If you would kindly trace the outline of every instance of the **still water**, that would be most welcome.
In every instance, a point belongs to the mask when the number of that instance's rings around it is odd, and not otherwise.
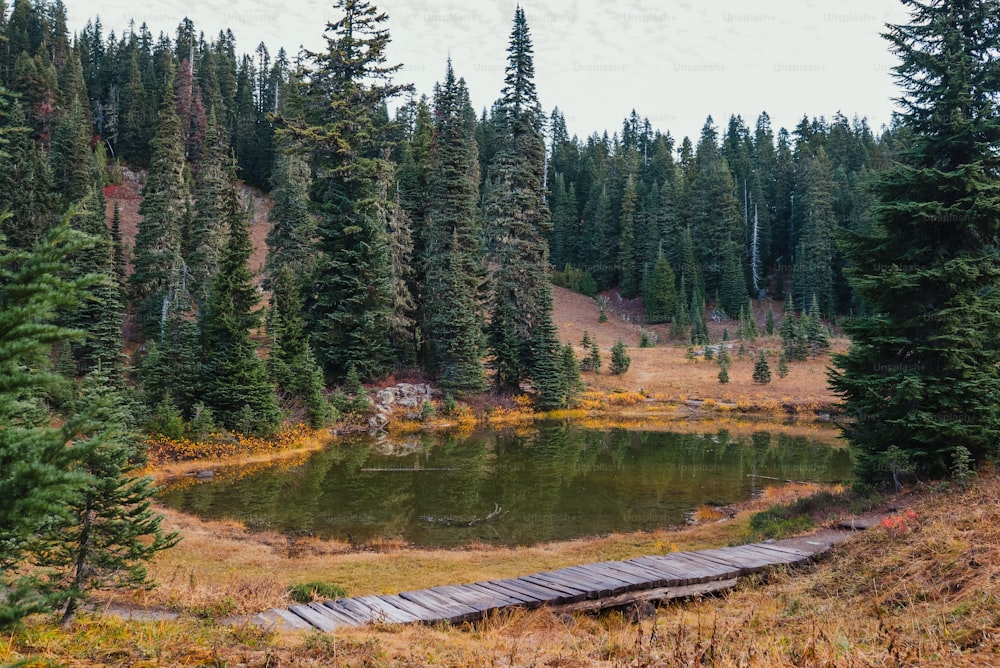
[[[360,543],[382,538],[401,538],[417,546],[456,546],[477,542],[504,545],[521,545],[682,524],[692,510],[703,504],[726,504],[748,499],[763,486],[775,483],[764,477],[807,481],[838,482],[850,477],[851,463],[847,449],[835,446],[831,433],[817,438],[786,434],[777,426],[738,437],[724,430],[700,434],[615,430],[590,430],[559,421],[516,431],[481,430],[470,435],[423,435],[392,446],[372,440],[340,441],[294,465],[278,464],[263,469],[223,471],[210,481],[186,479],[168,486],[159,496],[166,505],[206,518],[239,520],[252,529],[343,539]]]

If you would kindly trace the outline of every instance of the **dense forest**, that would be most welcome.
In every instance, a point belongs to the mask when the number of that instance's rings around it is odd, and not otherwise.
[[[791,131],[773,129],[765,112],[751,126],[736,116],[721,128],[709,117],[699,137],[677,140],[633,111],[618,132],[569,137],[561,111],[543,112],[535,92],[531,37],[523,10],[516,13],[508,51],[504,90],[490,110],[475,111],[457,67],[442,62],[442,79],[429,98],[393,79],[400,66],[386,63],[387,17],[366,2],[339,1],[342,19],[328,26],[326,52],[275,55],[262,43],[250,54],[237,54],[235,35],[226,31],[209,40],[187,19],[170,35],[153,36],[144,23],[106,34],[98,18],[70,37],[64,3],[20,0],[2,13],[0,67],[6,156],[0,177],[6,242],[11,249],[31,249],[72,207],[71,226],[105,241],[77,265],[115,278],[101,287],[100,299],[64,316],[65,324],[91,333],[87,339],[60,347],[56,363],[75,376],[99,367],[114,376],[129,369],[152,427],[200,418],[228,428],[266,434],[279,423],[281,406],[297,405],[317,425],[330,416],[323,389],[349,379],[374,380],[400,368],[422,368],[447,391],[459,394],[532,383],[542,407],[565,405],[575,387],[572,354],[558,342],[551,320],[550,280],[589,295],[615,288],[623,299],[642,297],[648,323],[670,323],[673,338],[706,344],[705,319],[746,319],[753,299],[782,299],[829,319],[863,309],[845,280],[835,238],[839,230],[867,231],[871,201],[865,183],[891,160],[892,134],[875,135],[863,120],[805,118]],[[134,239],[122,239],[116,212],[106,217],[103,189],[121,181],[123,167],[143,175],[141,222]],[[264,275],[249,274],[248,199],[243,184],[269,192],[274,202]],[[258,357],[259,331],[266,331],[267,362]],[[269,303],[261,310],[258,281]],[[140,351],[126,361],[123,349]]]
[[[546,112],[538,102],[529,21],[519,6],[512,21],[503,88],[490,110],[473,110],[460,63],[441,62],[442,78],[428,97],[396,79],[401,66],[387,62],[388,17],[365,0],[336,0],[322,51],[239,54],[231,31],[208,39],[185,19],[173,35],[153,36],[144,23],[106,34],[98,18],[71,36],[62,0],[0,0],[0,566],[0,627],[58,602],[70,620],[81,595],[96,584],[141,584],[143,560],[174,543],[149,508],[150,483],[130,474],[143,462],[138,430],[179,436],[225,430],[268,437],[287,419],[322,425],[355,407],[363,385],[402,370],[420,370],[450,397],[529,391],[540,410],[567,406],[579,388],[580,360],[553,323],[553,282],[588,295],[642,300],[646,324],[669,323],[669,338],[694,345],[710,344],[706,319],[733,321],[736,335],[779,331],[791,360],[827,344],[825,323],[841,320],[854,343],[829,376],[854,421],[844,427],[867,479],[924,470],[939,476],[995,455],[997,363],[997,193],[996,8],[992,2],[929,3],[906,0],[915,22],[889,31],[905,95],[896,126],[877,135],[860,119],[804,117],[793,130],[773,129],[765,112],[752,125],[736,115],[720,126],[708,117],[699,137],[677,139],[633,111],[617,132],[570,137],[561,111]],[[267,256],[259,276],[250,269],[253,191],[270,196]],[[130,173],[142,188],[137,232],[124,236],[120,210],[106,198]],[[629,361],[620,348],[610,367],[624,373]],[[763,350],[754,380],[771,378]],[[784,302],[780,328],[769,303]]]

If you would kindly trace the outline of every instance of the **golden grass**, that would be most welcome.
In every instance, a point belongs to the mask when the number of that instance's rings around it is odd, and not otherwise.
[[[173,622],[123,622],[108,616],[86,616],[66,633],[47,620],[34,620],[23,630],[0,639],[0,663],[32,655],[46,656],[53,664],[74,666],[231,665],[260,666],[477,666],[482,665],[605,666],[711,665],[716,666],[879,666],[904,665],[995,666],[1000,649],[1000,478],[988,473],[967,490],[923,490],[909,512],[900,510],[906,529],[891,531],[881,525],[837,548],[813,567],[748,579],[728,595],[661,606],[654,617],[636,622],[627,614],[561,615],[549,610],[508,612],[479,624],[456,627],[372,627],[325,634],[273,634],[244,626],[222,627],[187,619]],[[330,543],[295,544],[273,536],[248,535],[235,525],[208,524],[171,514],[167,524],[183,529],[188,539],[153,565],[160,578],[184,557],[200,572],[180,572],[163,587],[177,595],[189,587],[208,599],[213,590],[270,603],[284,582],[325,574],[357,594],[472,579],[482,571],[494,578],[578,561],[621,558],[637,552],[703,547],[730,542],[745,524],[746,508],[735,520],[683,529],[511,550],[412,551],[405,548],[368,554]]]

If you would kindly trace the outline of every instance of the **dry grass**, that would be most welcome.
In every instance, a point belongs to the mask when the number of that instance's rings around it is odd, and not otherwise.
[[[41,620],[0,642],[0,662],[13,661],[30,654],[46,656],[56,665],[426,666],[696,666],[984,666],[997,664],[1000,640],[1000,477],[986,474],[968,491],[924,490],[912,508],[917,518],[899,533],[877,527],[837,548],[817,565],[795,572],[748,579],[728,595],[665,605],[651,618],[636,622],[626,613],[563,616],[550,610],[509,612],[479,624],[456,627],[372,627],[325,634],[273,634],[246,627],[221,627],[194,621],[127,623],[108,617],[86,617],[68,634]],[[569,544],[491,554],[474,551],[415,553],[404,550],[380,554],[339,554],[331,547],[294,559],[275,556],[288,548],[260,537],[251,541],[236,527],[183,527],[203,536],[182,549],[202,551],[203,580],[234,581],[210,564],[227,562],[226,546],[238,547],[243,564],[255,553],[276,580],[300,574],[326,564],[340,575],[380,570],[389,561],[409,573],[397,581],[417,584],[439,578],[420,573],[441,558],[452,562],[441,570],[473,574],[480,566],[501,577],[505,560],[527,564],[559,563],[572,554],[618,558],[655,535],[618,537],[586,547]],[[659,535],[684,547],[725,543],[738,520]],[[254,582],[251,572],[241,572],[239,578]],[[365,589],[380,589],[373,581]]]
[[[660,401],[679,402],[710,399],[719,404],[730,404],[734,409],[802,413],[828,410],[840,401],[827,387],[828,355],[790,365],[790,373],[782,380],[776,375],[777,356],[782,344],[779,337],[760,337],[753,343],[746,342],[744,357],[738,357],[739,341],[732,341],[732,363],[729,371],[730,383],[723,385],[718,382],[719,366],[713,361],[688,361],[686,346],[667,343],[651,348],[639,348],[640,328],[611,313],[607,322],[599,323],[599,308],[595,300],[554,285],[554,317],[562,340],[574,344],[578,358],[584,355],[580,342],[586,330],[601,348],[604,365],[599,374],[583,373],[583,379],[589,389],[608,394],[616,392],[638,392]],[[629,371],[620,377],[607,374],[610,349],[620,337],[626,344],[632,361]],[[754,359],[759,350],[769,350],[773,381],[765,386],[752,382]],[[711,323],[712,342],[721,341],[723,323]],[[668,327],[661,325],[644,327],[658,333],[663,341],[667,340]],[[843,339],[834,339],[833,352],[846,350],[847,341]],[[758,322],[763,323],[766,306],[756,305]],[[731,337],[735,334],[734,323],[728,323]],[[776,314],[780,319],[781,305],[775,305]]]

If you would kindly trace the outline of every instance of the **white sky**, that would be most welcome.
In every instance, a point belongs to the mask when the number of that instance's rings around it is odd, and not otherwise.
[[[768,111],[774,128],[793,128],[803,115],[832,117],[838,110],[849,118],[866,116],[874,130],[888,123],[897,91],[889,72],[895,61],[881,35],[885,24],[906,22],[906,13],[898,0],[755,0],[522,0],[533,39],[538,94],[547,112],[557,105],[566,117],[569,132],[583,138],[594,132],[616,132],[632,108],[678,140],[687,134],[695,141],[709,113],[722,131],[731,114],[741,114],[751,129],[761,111]],[[476,110],[490,106],[500,93],[515,0],[372,0],[377,7],[389,14],[390,62],[404,64],[399,81],[415,83],[418,93],[431,94],[434,83],[442,78],[449,54],[458,75],[466,78]],[[70,31],[79,30],[89,18],[100,15],[106,36],[112,29],[119,36],[132,17],[147,23],[155,36],[162,30],[173,37],[179,21],[187,15],[209,39],[225,28],[233,29],[239,53],[250,52],[263,40],[273,55],[282,45],[293,56],[300,45],[313,50],[324,48],[323,31],[333,12],[330,0],[293,0],[293,7],[277,9],[278,2],[259,0],[160,0],[146,8],[131,0],[70,0]]]

